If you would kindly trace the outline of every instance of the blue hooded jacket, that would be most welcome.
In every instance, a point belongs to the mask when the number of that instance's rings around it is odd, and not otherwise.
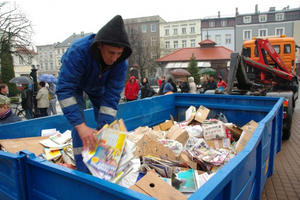
[[[120,95],[124,87],[124,83],[128,66],[127,58],[129,57],[132,52],[122,17],[117,15],[99,30],[98,34],[93,34],[76,40],[67,50],[61,59],[62,64],[58,80],[56,93],[63,112],[70,123],[74,127],[77,125],[82,124],[85,120],[79,104],[83,102],[83,90],[87,93],[94,107],[95,117],[97,124],[97,129],[99,129],[106,123],[111,123],[116,117],[118,103],[120,99]],[[105,44],[117,47],[123,47],[124,49],[123,53],[113,65],[109,66],[103,61],[100,51],[97,47],[97,43]]]

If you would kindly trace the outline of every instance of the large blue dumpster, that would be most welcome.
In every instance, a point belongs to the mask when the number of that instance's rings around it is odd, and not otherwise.
[[[129,131],[141,126],[151,126],[159,124],[169,118],[170,114],[178,121],[184,121],[185,112],[191,104],[197,108],[202,105],[211,110],[209,117],[213,117],[221,111],[229,121],[241,126],[252,120],[260,123],[244,149],[220,170],[188,199],[259,199],[267,178],[273,174],[273,166],[276,153],[281,150],[281,142],[283,111],[283,98],[215,95],[183,94],[172,94],[119,104],[118,118],[123,118]],[[35,155],[25,150],[16,154],[0,152],[0,199],[107,199],[152,199],[152,198],[136,192],[89,175],[54,164],[36,157]],[[55,128],[63,132],[71,127],[63,115],[58,115],[0,126],[0,139],[40,136],[42,129]],[[94,119],[92,110],[85,110],[87,125],[95,127]],[[10,179],[1,178],[4,176]]]

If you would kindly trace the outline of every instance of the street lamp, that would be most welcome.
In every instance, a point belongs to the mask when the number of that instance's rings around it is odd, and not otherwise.
[[[37,107],[37,102],[36,97],[38,89],[37,84],[37,70],[35,66],[36,65],[32,65],[30,76],[32,77],[34,83],[33,86],[33,96],[34,112],[34,117],[36,118],[40,116],[40,113],[38,108]]]

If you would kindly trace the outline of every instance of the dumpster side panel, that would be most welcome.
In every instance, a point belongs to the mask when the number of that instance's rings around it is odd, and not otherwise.
[[[6,152],[0,151],[0,199],[26,199],[26,192],[25,171],[23,161],[24,160],[24,156],[22,156]]]
[[[26,160],[26,168],[28,191],[28,199],[39,200],[62,199],[66,200],[81,199],[108,199],[112,200],[117,199],[141,199],[150,200],[155,199],[148,196],[123,187],[118,185],[78,171],[69,169],[46,161],[36,157],[32,153]]]

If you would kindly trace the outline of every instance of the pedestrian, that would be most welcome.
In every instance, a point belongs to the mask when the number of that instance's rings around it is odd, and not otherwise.
[[[37,93],[36,97],[37,101],[37,107],[40,111],[41,117],[48,116],[47,110],[50,104],[49,101],[49,93],[45,86],[47,84],[43,81],[42,80],[39,84],[40,88]]]
[[[217,86],[218,89],[222,87],[224,88],[222,89],[226,89],[227,85],[227,84],[222,78],[222,76],[219,76]]]
[[[122,17],[117,15],[99,30],[97,34],[92,34],[81,38],[73,42],[61,58],[62,63],[59,76],[56,93],[60,105],[64,114],[72,126],[72,131],[73,151],[77,170],[88,173],[89,171],[82,159],[81,153],[83,148],[95,149],[98,140],[95,134],[99,130],[106,124],[112,123],[116,118],[119,101],[124,88],[124,84],[128,67],[128,63],[127,58],[131,55],[132,51]],[[96,122],[96,129],[88,127],[85,122],[84,112],[85,104],[83,98],[83,91],[85,91],[92,103]]]
[[[33,91],[29,88],[27,84],[22,84],[23,89],[21,95],[21,104],[23,109],[24,109],[26,116],[27,119],[33,119],[34,117],[32,109],[33,109]]]
[[[147,78],[145,76],[142,81],[141,90],[141,99],[149,97],[150,97],[154,94],[151,95],[152,91],[151,93],[151,87]]]
[[[188,85],[187,80],[185,76],[184,75],[181,79],[181,82],[179,82],[179,88],[180,88],[182,93],[188,93],[190,89],[189,87],[189,83]]]
[[[189,84],[188,82],[189,86],[189,90],[188,93],[196,94],[197,92],[197,87],[194,81],[194,77],[189,77],[188,80]]]
[[[14,114],[10,108],[10,100],[7,96],[3,95],[0,95],[0,124],[4,124],[11,123],[19,121],[22,121],[22,119],[16,115]]]
[[[8,88],[7,84],[3,83],[1,83],[0,86],[0,95],[2,95],[7,96],[8,92]]]
[[[168,82],[167,82],[164,87],[163,90],[163,94],[165,95],[169,94],[173,94],[173,89],[174,89],[172,85]]]
[[[208,90],[215,90],[217,87],[217,85],[215,81],[214,82],[214,78],[213,75],[210,75],[208,83]]]
[[[51,115],[51,111],[53,115],[56,115],[57,113],[56,108],[56,104],[57,100],[55,92],[56,90],[56,85],[54,83],[50,82],[48,83],[49,87],[47,87],[49,94],[50,105],[47,110],[48,115]]]
[[[168,84],[169,83],[172,85],[173,89],[173,91],[171,92],[176,93],[177,91],[177,87],[175,83],[173,82],[172,78],[169,78],[168,80]]]
[[[125,88],[124,94],[127,101],[128,102],[130,101],[137,100],[139,91],[139,86],[137,81],[135,77],[136,76],[131,76],[128,82],[126,83]]]
[[[159,95],[163,95],[163,89],[166,83],[165,78],[167,78],[163,75],[162,74],[160,81],[161,79],[161,85],[159,89]]]

